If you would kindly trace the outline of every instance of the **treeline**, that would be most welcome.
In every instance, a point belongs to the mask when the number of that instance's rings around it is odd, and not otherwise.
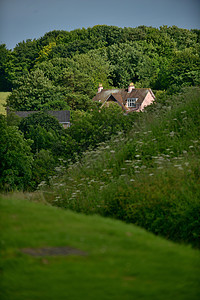
[[[0,116],[0,189],[6,191],[15,189],[30,190],[36,189],[41,180],[47,182],[56,174],[56,169],[62,165],[66,168],[71,161],[75,162],[86,150],[96,148],[99,144],[108,140],[119,131],[125,133],[129,131],[141,114],[131,114],[124,116],[122,111],[116,107],[104,108],[99,111],[98,104],[93,103],[92,98],[96,93],[98,85],[101,82],[105,88],[118,87],[127,87],[128,83],[133,82],[136,87],[149,87],[157,91],[157,109],[161,105],[167,106],[167,94],[172,94],[180,91],[182,87],[199,85],[200,79],[199,34],[200,30],[189,30],[164,26],[159,29],[142,26],[135,28],[123,28],[104,25],[86,29],[78,29],[70,32],[64,31],[54,31],[47,33],[38,40],[29,40],[20,43],[12,50],[8,50],[5,45],[0,45],[0,91],[13,91],[8,98],[7,103],[11,110],[33,110],[42,111],[23,120],[13,116],[6,117]],[[65,131],[55,119],[44,113],[49,110],[62,110],[70,108],[72,126]]]
[[[68,108],[82,110],[88,110],[92,104],[91,99],[95,94],[100,81],[105,88],[112,87],[126,87],[129,82],[134,82],[137,87],[150,87],[155,90],[168,90],[172,93],[179,90],[180,86],[190,86],[199,85],[200,79],[200,65],[199,50],[200,30],[192,30],[182,29],[175,26],[169,27],[163,25],[160,29],[142,26],[135,28],[119,28],[114,26],[98,25],[91,28],[74,30],[70,32],[57,30],[46,33],[42,38],[20,42],[13,50],[8,50],[4,44],[0,46],[0,91],[13,91],[8,104],[17,110],[37,110],[44,107],[48,109],[61,109]]]

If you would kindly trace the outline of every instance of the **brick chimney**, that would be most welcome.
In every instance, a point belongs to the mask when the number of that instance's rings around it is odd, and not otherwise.
[[[103,88],[102,84],[99,84],[98,91],[99,94],[103,89]]]
[[[130,83],[128,87],[128,93],[131,93],[134,88],[135,90],[135,87],[133,83]]]

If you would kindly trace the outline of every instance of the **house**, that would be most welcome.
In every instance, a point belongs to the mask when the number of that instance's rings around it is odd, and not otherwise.
[[[96,95],[93,99],[95,101],[102,103],[101,108],[105,105],[109,105],[111,103],[115,103],[122,107],[125,113],[133,112],[134,111],[138,112],[139,111],[143,111],[144,107],[148,106],[148,105],[152,104],[155,99],[155,97],[151,89],[149,88],[135,88],[132,82],[130,84],[127,89],[103,89],[103,88],[102,84],[99,84],[98,91]]]
[[[53,116],[58,119],[59,123],[63,125],[64,128],[66,128],[70,127],[70,111],[65,110],[63,111],[47,111],[47,113]],[[8,107],[7,109],[7,114],[12,113],[13,113],[20,117],[25,118],[29,116],[31,114],[37,113],[40,111],[10,111]]]

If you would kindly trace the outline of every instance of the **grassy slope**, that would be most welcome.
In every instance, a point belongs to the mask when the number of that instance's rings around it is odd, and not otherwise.
[[[6,108],[2,105],[6,104],[6,100],[10,93],[11,92],[0,92],[0,114],[2,114],[6,115]]]
[[[199,137],[200,127],[200,89],[190,89],[169,100],[168,106],[163,108],[157,107],[155,113],[143,114],[140,122],[135,124],[132,132],[125,138],[122,134],[108,143],[104,144],[95,151],[88,151],[81,163],[73,164],[68,170],[63,172],[64,176],[53,180],[52,186],[45,195],[46,199],[54,205],[68,208],[86,213],[98,213],[104,216],[112,216],[141,226],[151,231],[176,241],[182,241],[191,243],[195,246],[199,246],[199,233],[200,191],[199,187],[200,177],[200,141]]]
[[[0,296],[3,300],[70,299],[151,299],[155,300],[170,299],[198,299],[199,257],[198,251],[182,245],[178,245],[155,236],[138,227],[115,220],[105,219],[98,216],[87,216],[38,203],[30,202],[26,200],[19,200],[9,197],[1,197],[0,205],[1,216],[0,220],[1,232],[1,280]],[[20,252],[20,248],[29,247],[41,247],[43,246],[71,246],[87,252],[87,256],[34,257],[29,256]]]

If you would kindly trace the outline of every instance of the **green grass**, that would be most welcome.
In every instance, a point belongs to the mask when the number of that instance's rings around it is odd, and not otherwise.
[[[192,249],[188,246],[180,245],[167,241],[131,224],[126,224],[120,221],[94,215],[88,216],[80,214],[24,199],[20,195],[17,197],[0,197],[0,206],[1,216],[0,220],[1,232],[1,281],[0,295],[2,300],[33,300],[46,299],[50,300],[81,299],[117,299],[121,300],[132,299],[163,300],[174,299],[178,300],[199,299],[199,280],[200,272],[199,265],[200,259],[198,250]],[[87,256],[62,256],[32,257],[21,252],[21,248],[31,247],[36,248],[45,246],[70,246],[87,252]]]
[[[6,115],[6,107],[4,105],[6,104],[6,100],[10,93],[11,92],[0,92],[0,114]]]

